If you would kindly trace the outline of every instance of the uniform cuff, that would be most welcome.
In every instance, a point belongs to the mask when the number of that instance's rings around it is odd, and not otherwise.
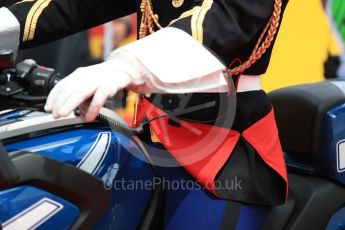
[[[188,34],[181,30],[176,28],[166,28],[144,38],[125,46],[113,52],[108,59],[110,59],[121,56],[135,69],[137,73],[141,73],[139,77],[135,75],[134,80],[138,82],[144,81],[147,87],[145,91],[169,93],[209,92],[227,92],[227,82],[223,74],[225,67],[219,60],[206,49],[196,41]]]

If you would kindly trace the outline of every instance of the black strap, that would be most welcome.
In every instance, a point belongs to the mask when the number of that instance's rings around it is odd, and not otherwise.
[[[235,230],[236,228],[237,221],[240,213],[240,210],[241,204],[237,202],[228,201],[225,210],[220,226],[220,230]]]
[[[18,175],[16,170],[12,162],[7,153],[0,140],[0,190],[7,187],[11,186],[15,184],[18,178]]]

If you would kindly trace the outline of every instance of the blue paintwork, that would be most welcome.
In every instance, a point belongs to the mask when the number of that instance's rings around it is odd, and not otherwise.
[[[112,180],[125,180],[129,181],[142,180],[151,180],[154,174],[151,166],[147,164],[130,154],[127,150],[136,151],[135,155],[144,158],[142,153],[131,139],[120,133],[111,130],[108,126],[101,126],[94,128],[83,128],[67,130],[63,132],[32,138],[6,145],[5,148],[9,153],[22,150],[27,150],[33,152],[76,166],[83,159],[94,143],[101,132],[111,132],[111,140],[109,148],[100,166],[93,174],[108,184],[112,189]],[[139,190],[121,190],[113,188],[113,201],[111,206],[95,226],[96,229],[109,226],[118,229],[135,229],[139,222],[148,203],[152,191],[143,189]]]
[[[236,229],[240,230],[244,229],[251,230],[259,230],[266,219],[271,209],[270,207],[263,207],[252,205],[247,205],[225,200],[219,199],[212,195],[205,189],[195,183],[194,179],[184,170],[180,167],[173,168],[163,167],[157,167],[156,169],[158,174],[162,177],[161,181],[166,191],[165,210],[165,214],[164,218],[165,224],[164,228],[168,230],[173,230],[178,229],[182,230],[197,229],[223,229],[222,222],[228,218],[232,219],[232,226],[228,229]],[[238,212],[234,209],[229,206],[234,206],[238,207]],[[233,210],[230,212],[225,212],[229,208]],[[236,219],[233,218],[235,215]]]
[[[321,137],[320,148],[320,152],[316,156],[313,163],[314,163],[316,172],[321,175],[327,177],[340,183],[345,184],[345,172],[338,172],[337,167],[337,145],[341,140],[345,140],[345,104],[342,104],[333,109],[326,113],[323,124]]]
[[[140,182],[146,180],[152,180],[153,175],[150,166],[141,161],[140,167],[137,167],[138,160],[130,154],[126,160],[126,166],[121,168],[118,173],[116,179],[119,182],[113,185],[113,202],[107,213],[102,217],[95,227],[95,229],[100,229],[105,226],[109,226],[110,229],[135,229],[139,223],[147,205],[151,194],[151,190],[147,190],[143,187],[139,187],[135,188],[130,186],[137,181]],[[121,181],[126,181],[126,183],[121,183]],[[121,184],[125,184],[123,188]]]
[[[23,186],[3,191],[0,191],[0,222],[4,223],[5,222],[26,209],[39,201],[44,198],[48,198],[64,206],[63,208],[41,225],[40,225],[38,229],[69,229],[71,225],[75,222],[79,215],[79,209],[74,205],[52,194],[31,186]]]
[[[67,132],[63,132],[52,135],[43,136],[41,137],[33,138],[7,145],[6,146],[7,151],[10,152],[22,150],[26,150],[32,152],[39,152],[39,154],[74,165],[75,166],[78,164],[88,151],[97,138],[98,134],[97,130],[87,129],[79,129],[77,130],[72,130]]]
[[[345,207],[336,212],[332,217],[330,221],[327,226],[326,230],[341,230],[345,229]]]

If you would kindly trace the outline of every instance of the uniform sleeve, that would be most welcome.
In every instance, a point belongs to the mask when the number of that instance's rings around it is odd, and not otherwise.
[[[191,10],[184,13],[177,19],[172,22],[171,26],[184,30],[191,35],[202,44],[208,47],[221,57],[223,57],[237,49],[252,44],[254,39],[256,39],[267,23],[273,11],[274,0],[205,0]]]
[[[0,2],[0,7],[8,7],[18,2],[20,2],[20,0],[3,0],[1,1]]]
[[[9,7],[8,8],[17,19],[20,25],[20,45],[22,48],[26,48],[46,42],[55,40],[76,32],[87,29],[106,22],[135,12],[135,0],[49,0],[23,0]]]

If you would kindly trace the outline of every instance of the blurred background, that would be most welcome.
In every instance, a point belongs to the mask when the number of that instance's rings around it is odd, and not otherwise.
[[[344,41],[340,34],[345,32],[344,26],[345,24],[345,0],[330,0],[326,1],[318,0],[290,0],[285,13],[283,22],[273,51],[273,55],[267,72],[263,78],[263,88],[268,91],[286,86],[320,81],[326,78],[345,77],[344,71],[339,69],[344,51],[343,45]]]
[[[110,52],[118,47],[136,39],[136,24],[137,22],[136,15],[132,15],[98,26],[87,31],[83,31],[68,37],[31,49],[20,50],[18,57],[16,61],[20,62],[26,59],[33,59],[38,63],[45,66],[54,68],[63,76],[67,76],[77,68],[101,62],[108,56]]]

